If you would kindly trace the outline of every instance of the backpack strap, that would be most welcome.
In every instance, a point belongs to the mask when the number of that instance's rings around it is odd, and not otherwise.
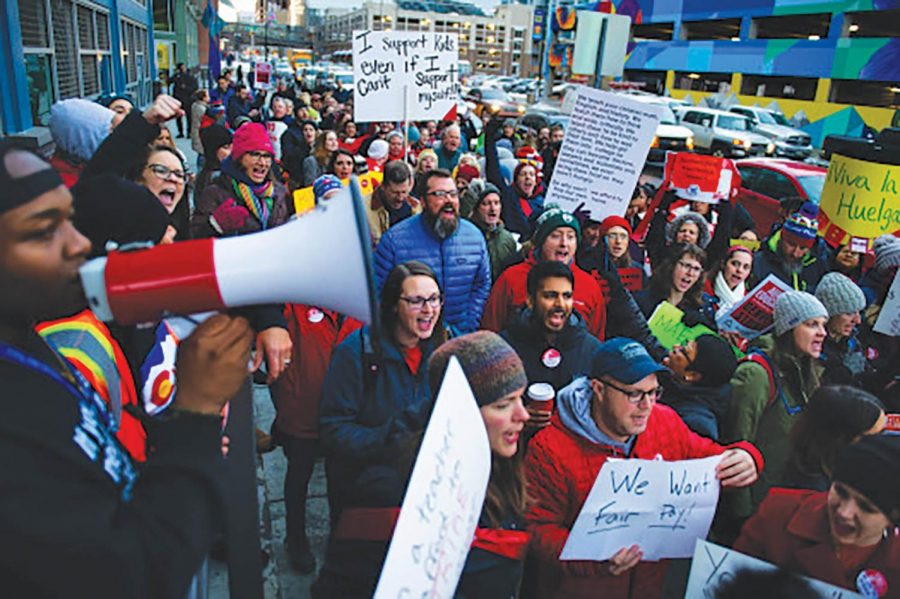
[[[781,395],[781,386],[775,375],[774,368],[768,355],[763,351],[756,349],[750,349],[740,362],[752,362],[762,367],[765,371],[767,375],[769,383],[769,393],[766,408],[773,403],[776,397]]]

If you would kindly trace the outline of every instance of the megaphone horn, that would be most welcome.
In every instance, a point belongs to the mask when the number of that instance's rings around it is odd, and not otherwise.
[[[354,177],[349,186],[330,198],[322,200],[315,209],[284,225],[262,232],[231,238],[194,240],[134,251],[114,252],[88,262],[79,271],[89,306],[100,319],[127,325],[159,320],[168,313],[185,314],[249,305],[279,303],[302,303],[330,309],[368,323],[372,322],[376,308],[374,279],[371,254],[371,239],[358,183]]]

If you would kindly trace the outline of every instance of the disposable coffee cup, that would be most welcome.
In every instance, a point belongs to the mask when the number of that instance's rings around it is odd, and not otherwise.
[[[548,383],[533,383],[528,387],[527,392],[530,407],[536,410],[543,411],[550,413],[553,411],[555,392],[553,387]]]

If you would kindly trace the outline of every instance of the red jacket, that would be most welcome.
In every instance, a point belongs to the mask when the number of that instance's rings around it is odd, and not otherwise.
[[[275,428],[281,433],[298,438],[318,438],[319,405],[321,398],[322,387],[339,331],[338,314],[332,311],[302,304],[288,304],[284,311],[293,345],[291,363],[271,386],[272,395],[276,408]]]
[[[651,460],[659,456],[669,461],[707,457],[723,453],[726,448],[743,448],[752,455],[758,470],[762,471],[762,455],[747,441],[724,446],[692,432],[671,408],[657,403],[652,411],[645,431],[637,437],[630,456],[624,456],[617,449],[589,441],[565,428],[558,415],[554,415],[551,425],[537,434],[530,442],[526,459],[526,474],[531,505],[526,518],[532,537],[531,550],[537,559],[537,596],[544,598],[556,597],[570,599],[602,597],[606,599],[626,598],[649,599],[661,596],[667,561],[643,562],[627,572],[615,577],[610,575],[608,562],[584,561],[560,561],[558,557],[566,542],[570,531],[602,466],[608,457],[627,457]]]
[[[832,544],[826,504],[827,492],[774,488],[761,504],[757,513],[748,520],[735,544],[734,549],[812,578],[821,580],[834,585],[856,591],[856,578],[860,571],[870,569],[880,571],[887,578],[887,598],[900,598],[900,533],[897,528],[882,542],[862,567],[847,571],[837,557]]]
[[[524,262],[508,267],[494,283],[483,312],[481,328],[497,332],[503,330],[518,310],[526,304],[527,292],[526,286],[528,274],[536,262],[532,253]],[[574,308],[584,317],[587,329],[601,341],[605,339],[606,313],[606,305],[600,288],[596,280],[573,262],[570,266],[574,276]]]
[[[66,187],[70,189],[77,183],[84,168],[84,165],[76,165],[69,162],[57,154],[54,154],[50,160],[50,165],[57,171]]]

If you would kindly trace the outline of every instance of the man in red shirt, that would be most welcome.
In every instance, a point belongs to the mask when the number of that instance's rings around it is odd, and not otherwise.
[[[630,339],[618,337],[605,342],[595,356],[590,378],[581,377],[560,391],[551,424],[532,439],[526,459],[526,474],[531,505],[526,517],[532,537],[531,551],[537,559],[537,596],[573,599],[591,597],[644,599],[661,596],[666,561],[642,562],[641,548],[636,545],[623,548],[607,561],[559,561],[559,555],[567,541],[569,533],[602,466],[609,457],[648,459],[681,460],[723,455],[716,472],[723,488],[747,486],[756,480],[762,467],[762,457],[758,450],[746,441],[724,446],[691,432],[672,409],[656,402],[662,392],[656,376],[666,368],[653,360],[642,345]]]
[[[556,261],[564,263],[571,268],[575,281],[574,308],[584,318],[588,331],[602,341],[605,337],[606,319],[606,306],[600,287],[595,279],[576,265],[574,261],[580,235],[580,225],[573,215],[555,206],[551,206],[539,217],[533,239],[535,248],[525,261],[507,268],[494,283],[482,317],[481,328],[497,332],[503,330],[515,317],[517,313],[526,303],[527,295],[526,282],[529,271],[539,261]]]

